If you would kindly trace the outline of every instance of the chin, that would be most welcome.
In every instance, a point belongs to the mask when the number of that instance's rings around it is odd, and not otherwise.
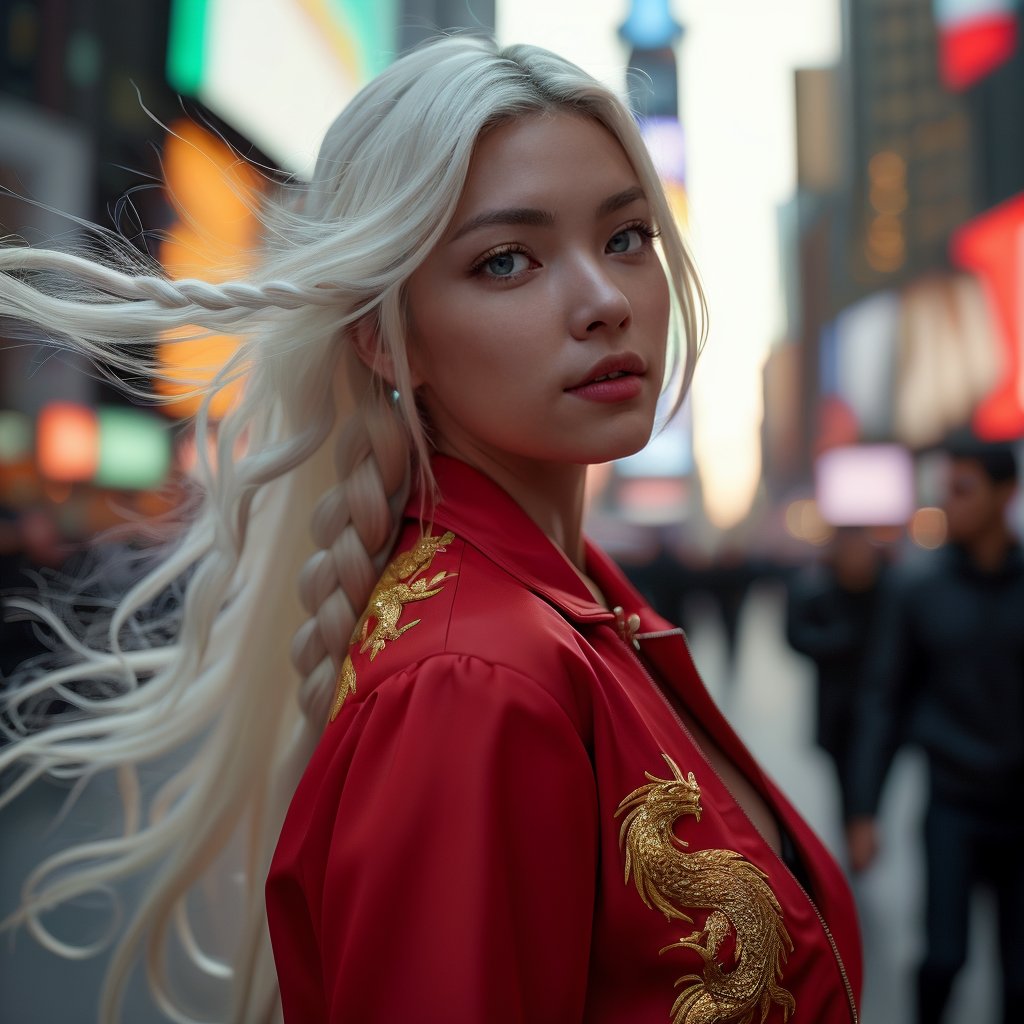
[[[653,432],[653,423],[645,430],[638,430],[634,432],[623,432],[618,437],[608,438],[605,442],[587,446],[586,454],[577,461],[583,464],[600,464],[610,462],[633,455],[642,450],[650,440]]]

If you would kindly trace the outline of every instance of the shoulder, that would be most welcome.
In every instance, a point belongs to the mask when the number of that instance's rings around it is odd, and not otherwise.
[[[948,547],[927,551],[912,551],[901,561],[887,570],[885,577],[885,583],[889,590],[898,596],[913,600],[925,594],[956,575],[956,561],[954,553]]]
[[[420,532],[418,527],[406,529],[355,627],[339,679],[331,720],[346,704],[359,704],[385,687],[391,693],[413,687],[446,689],[449,697],[457,693],[469,703],[484,697],[502,700],[514,693],[535,691],[536,706],[559,708],[583,731],[588,700],[572,663],[579,658],[573,627],[559,611],[451,531]]]
[[[926,622],[938,606],[947,604],[951,594],[955,593],[955,574],[946,551],[940,549],[929,551],[913,551],[900,561],[886,568],[881,579],[879,591],[880,601],[878,614],[883,622],[909,624]]]

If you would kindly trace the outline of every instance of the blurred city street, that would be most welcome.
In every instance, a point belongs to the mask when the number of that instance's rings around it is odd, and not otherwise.
[[[369,176],[335,213],[311,213],[369,152],[358,131],[359,159],[316,158],[324,134],[367,84],[439,33],[487,36],[500,49],[525,42],[558,53],[622,99],[648,153],[658,213],[592,237],[595,266],[618,268],[613,238],[636,235],[676,277],[671,341],[700,351],[686,395],[671,394],[682,373],[665,374],[653,438],[562,461],[579,485],[571,512],[663,615],[684,625],[697,666],[726,717],[848,871],[861,918],[865,965],[861,1024],[996,1024],[1001,1018],[999,909],[1005,950],[1024,947],[1024,885],[1016,861],[1024,835],[1024,495],[1018,485],[1024,434],[1024,0],[242,0],[11,0],[0,5],[0,252],[9,254],[0,288],[0,753],[25,724],[6,701],[41,642],[22,602],[62,572],[81,586],[64,604],[70,633],[103,651],[42,706],[44,721],[111,682],[91,666],[107,657],[104,617],[134,589],[159,546],[208,512],[219,526],[120,620],[137,653],[175,641],[187,606],[227,645],[244,634],[215,628],[234,600],[202,590],[266,554],[309,566],[317,543],[316,610],[285,570],[265,569],[282,594],[268,615],[287,638],[258,631],[306,701],[310,675],[293,659],[300,620],[351,604],[349,548],[321,537],[324,515],[301,503],[344,491],[336,521],[353,538],[347,456],[325,471],[308,450],[286,472],[317,474],[280,504],[288,525],[256,544],[247,517],[286,476],[237,470],[260,452],[260,415],[277,417],[311,351],[363,358],[361,326],[376,323],[387,358],[418,342],[408,284],[351,284],[369,305],[347,308],[348,229],[382,210],[405,216],[420,200],[370,200]],[[63,817],[67,786],[44,779],[0,810],[0,921],[18,905],[21,883],[47,856],[122,827],[115,781],[97,778]],[[0,1024],[93,1024],[105,961],[47,953],[24,928],[0,936]],[[522,316],[544,313],[567,348],[603,336],[604,320],[562,316],[590,301],[585,278],[550,289],[559,302],[532,300],[536,275],[507,293],[517,358],[464,391],[488,400],[512,377],[528,391],[537,375],[520,349]],[[558,251],[564,225],[541,194],[474,221],[503,228],[460,282],[485,282],[494,259],[532,254],[531,271],[574,264]],[[392,428],[449,452],[424,411],[423,384],[394,391],[403,374],[373,377]],[[188,893],[217,957],[230,961],[237,915],[219,910],[211,871]],[[966,969],[948,903],[926,893],[926,856],[965,884],[944,886],[954,896],[985,879],[971,906]],[[94,942],[108,895],[94,894],[45,917],[61,940]],[[64,310],[115,302],[150,317],[80,334],[50,304]],[[406,224],[357,236],[400,247],[380,266],[427,268],[442,249],[411,245]],[[226,700],[178,731],[158,716],[152,735],[174,737],[167,760],[189,759]],[[134,970],[125,1000],[127,1024],[164,1024],[143,969]],[[283,336],[297,345],[268,403],[238,401],[277,358]],[[110,278],[51,268],[54,249],[128,270]],[[189,994],[220,1012],[228,970],[219,961]],[[128,756],[154,791],[169,773],[141,740]],[[223,829],[227,852],[215,867],[243,889],[239,832]],[[507,123],[507,111],[437,163],[449,169]],[[348,658],[326,646],[308,657],[330,686]],[[519,480],[545,479],[556,428],[536,433],[544,455]],[[368,592],[387,552],[362,550],[358,583]],[[466,318],[467,348],[487,340],[491,307]],[[151,674],[122,666],[109,671],[148,700]],[[330,335],[291,326],[320,307],[330,310]],[[385,128],[391,168],[406,140],[428,134]],[[650,375],[628,361],[591,382]],[[360,416],[338,401],[331,422],[348,431]],[[297,401],[294,429],[310,431],[313,403]],[[558,409],[571,389],[558,384],[537,407]],[[190,696],[204,686],[200,670],[174,679]],[[231,548],[223,578],[209,570],[220,543]],[[635,328],[632,314],[616,318],[615,346]],[[417,178],[396,172],[373,179],[396,189]],[[131,910],[146,876],[118,890]],[[1024,1001],[1024,963],[1016,964],[1011,983]],[[552,229],[531,251],[527,227]],[[280,753],[251,742],[266,766]],[[679,274],[682,244],[697,270]],[[647,202],[649,184],[619,194]],[[533,420],[516,407],[514,435]],[[217,823],[203,802],[193,822]],[[381,315],[398,294],[401,319]]]
[[[756,584],[742,610],[735,675],[727,676],[724,635],[715,608],[699,598],[691,602],[689,638],[693,655],[712,693],[743,738],[839,858],[845,858],[836,785],[830,760],[812,742],[813,683],[811,662],[787,648],[784,638],[784,595],[779,583]],[[923,866],[920,822],[924,808],[925,781],[923,758],[909,750],[897,758],[880,817],[884,845],[876,865],[854,883],[863,936],[866,978],[861,1017],[863,1024],[903,1024],[913,1020],[913,975],[921,944]],[[972,925],[969,961],[957,984],[947,1024],[976,1024],[997,1020],[995,914],[982,895]]]
[[[812,675],[809,662],[786,647],[784,639],[784,594],[778,582],[755,584],[741,612],[735,675],[728,677],[724,634],[715,608],[698,595],[686,601],[690,646],[708,687],[750,747],[840,859],[844,856],[835,783],[829,759],[812,744]],[[882,812],[884,848],[877,865],[855,883],[864,941],[866,982],[861,1017],[863,1024],[904,1024],[912,1020],[912,974],[920,948],[922,864],[919,821],[923,810],[924,768],[917,754],[905,753],[897,761]],[[40,949],[25,932],[18,932],[13,948],[6,938],[0,956],[0,1024],[92,1024],[103,961],[66,962]],[[55,849],[72,834],[82,838],[103,827],[113,793],[100,789],[78,806],[71,825],[51,826],[64,792],[44,784],[20,800],[0,842],[0,899],[6,908],[15,902],[18,880],[35,864],[41,848]],[[958,982],[947,1024],[981,1024],[996,1020],[995,921],[990,904],[981,898],[973,921],[969,963]],[[148,1005],[140,986],[135,984],[128,999],[130,1024],[156,1024],[163,1019]],[[62,910],[48,919],[64,937],[81,927],[82,914]],[[61,985],[51,983],[58,971]]]

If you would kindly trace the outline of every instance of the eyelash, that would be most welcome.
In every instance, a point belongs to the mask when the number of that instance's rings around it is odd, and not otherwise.
[[[650,224],[642,220],[639,220],[625,225],[614,233],[616,235],[621,234],[631,230],[636,230],[642,237],[648,241],[652,241],[661,236],[661,232]]]
[[[504,282],[518,279],[524,271],[503,277],[483,274],[484,267],[493,259],[500,256],[512,254],[520,254],[529,256],[529,251],[523,246],[516,243],[510,243],[493,248],[482,254],[476,262],[470,267],[470,274],[476,276],[488,276],[490,280]],[[638,220],[626,224],[613,233],[612,237],[622,234],[631,230],[637,231],[646,242],[650,242],[659,237],[662,233],[644,220]],[[618,255],[631,255],[631,252]]]
[[[528,249],[516,243],[508,243],[494,248],[486,252],[470,267],[470,274],[483,276],[484,267],[492,260],[502,255],[520,254],[529,256]],[[490,275],[493,280],[508,280],[517,278],[521,275],[518,274],[504,278]]]

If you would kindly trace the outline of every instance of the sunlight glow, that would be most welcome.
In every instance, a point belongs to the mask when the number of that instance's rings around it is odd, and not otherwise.
[[[722,530],[737,524],[751,508],[761,474],[762,367],[785,319],[780,273],[777,210],[796,189],[794,69],[837,63],[840,51],[839,0],[732,0],[728,5],[705,0],[674,0],[670,10],[687,31],[678,49],[682,118],[686,147],[689,228],[692,245],[710,303],[710,335],[693,383],[694,441],[707,517]],[[564,54],[623,94],[626,49],[616,34],[630,7],[626,0],[573,0],[553,6],[549,0],[498,0],[496,19],[498,42],[530,41]]]

